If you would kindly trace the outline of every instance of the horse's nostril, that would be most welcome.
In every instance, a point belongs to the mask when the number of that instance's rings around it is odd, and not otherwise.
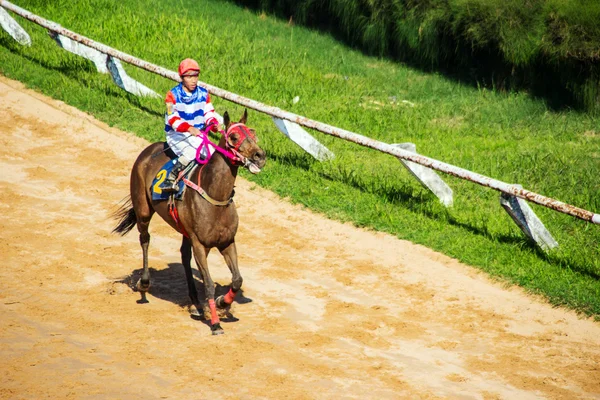
[[[264,151],[260,150],[255,153],[254,158],[255,160],[259,160],[263,158],[264,158],[265,155]]]

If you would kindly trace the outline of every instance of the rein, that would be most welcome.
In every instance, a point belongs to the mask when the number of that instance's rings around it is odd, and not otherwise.
[[[216,206],[227,206],[232,203],[235,192],[233,190],[231,196],[228,200],[221,201],[214,199],[208,195],[204,189],[200,187],[202,170],[209,161],[212,155],[210,151],[209,146],[222,154],[226,157],[239,165],[247,166],[252,163],[238,151],[243,142],[249,138],[256,140],[255,136],[243,123],[236,123],[229,126],[227,133],[223,130],[218,131],[225,136],[226,145],[225,149],[212,143],[208,138],[209,126],[203,132],[201,145],[198,148],[196,154],[196,160],[201,166],[198,173],[198,184],[195,183],[184,177],[182,179],[185,184],[195,190],[206,200],[210,203]],[[239,141],[237,145],[232,145],[229,140],[229,135],[235,130],[239,131],[243,139]],[[200,158],[202,149],[206,149],[207,157],[204,159]]]

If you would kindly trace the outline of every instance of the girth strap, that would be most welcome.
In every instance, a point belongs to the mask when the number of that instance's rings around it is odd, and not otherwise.
[[[168,208],[169,213],[173,219],[176,225],[184,236],[189,238],[189,236],[185,229],[181,223],[178,213],[177,208],[173,199],[174,195],[171,195],[169,199]]]

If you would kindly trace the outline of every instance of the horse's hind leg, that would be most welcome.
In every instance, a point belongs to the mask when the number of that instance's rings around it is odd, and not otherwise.
[[[186,237],[182,235],[182,243],[180,248],[182,263],[185,271],[189,294],[190,299],[195,310],[192,310],[192,314],[199,315],[198,307],[200,304],[198,297],[198,292],[195,283],[193,273],[191,266],[192,248],[190,240]]]
[[[148,217],[142,217],[138,216],[137,226],[139,233],[139,239],[143,254],[143,269],[141,278],[137,284],[137,288],[142,294],[143,300],[145,300],[145,292],[149,291],[150,285],[150,276],[148,264],[148,250],[150,239],[149,229],[148,231],[150,221],[152,217],[153,209]]]
[[[233,242],[227,247],[220,250],[232,274],[232,281],[231,286],[227,294],[218,297],[215,302],[217,307],[224,308],[232,304],[236,294],[241,288],[243,281],[243,279],[239,271],[237,253],[235,242]]]
[[[133,205],[137,219],[137,228],[139,232],[139,239],[143,254],[143,269],[141,278],[137,284],[137,288],[142,294],[142,302],[146,302],[145,293],[150,289],[150,275],[148,265],[148,249],[150,240],[149,227],[150,222],[155,211],[150,204],[143,187],[143,180],[139,179],[137,175],[132,174],[131,189],[131,196]]]

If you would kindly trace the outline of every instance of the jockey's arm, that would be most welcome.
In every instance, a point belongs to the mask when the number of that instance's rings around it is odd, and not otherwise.
[[[169,91],[166,96],[165,103],[166,107],[167,119],[168,123],[175,131],[180,132],[188,132],[193,135],[198,136],[200,135],[200,131],[181,117],[175,107],[176,100],[171,91]]]

